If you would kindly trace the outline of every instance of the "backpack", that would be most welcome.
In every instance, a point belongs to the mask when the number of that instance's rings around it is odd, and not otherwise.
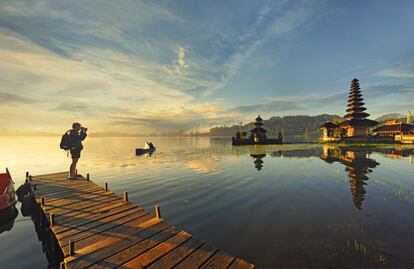
[[[64,150],[70,150],[72,147],[72,143],[71,138],[69,130],[68,132],[64,133],[62,136],[60,144],[60,148]]]

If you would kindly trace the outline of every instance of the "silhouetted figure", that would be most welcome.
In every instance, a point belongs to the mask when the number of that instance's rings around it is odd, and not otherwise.
[[[72,179],[83,178],[82,176],[77,174],[76,171],[77,162],[81,156],[81,151],[83,150],[83,146],[82,142],[87,136],[87,128],[81,126],[81,124],[76,122],[77,123],[73,123],[72,128],[69,132],[71,146],[70,148],[70,152],[72,160],[69,171],[69,179]]]

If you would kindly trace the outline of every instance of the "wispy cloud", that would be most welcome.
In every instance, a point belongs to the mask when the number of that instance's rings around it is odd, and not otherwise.
[[[378,74],[381,76],[389,77],[402,78],[414,78],[414,63],[409,63],[405,64],[402,64],[386,68],[379,71]]]
[[[235,107],[231,109],[230,110],[230,111],[243,113],[262,113],[266,112],[267,113],[274,112],[299,111],[301,110],[301,106],[300,108],[295,101],[272,101],[267,103],[242,106]]]
[[[5,92],[0,92],[0,106],[6,106],[24,104],[31,104],[36,103],[36,101],[30,98],[25,97],[17,94]]]

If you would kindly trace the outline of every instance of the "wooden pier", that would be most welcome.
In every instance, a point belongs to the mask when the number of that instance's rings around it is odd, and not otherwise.
[[[160,207],[156,206],[154,214],[128,201],[128,193],[124,193],[122,198],[109,190],[107,184],[103,187],[99,186],[90,180],[88,175],[87,179],[68,180],[66,172],[29,177],[31,186],[37,202],[55,242],[56,251],[61,251],[63,256],[62,268],[163,268],[255,268],[253,265],[239,258],[231,256],[207,243],[193,237],[188,233],[169,224],[161,217]]]

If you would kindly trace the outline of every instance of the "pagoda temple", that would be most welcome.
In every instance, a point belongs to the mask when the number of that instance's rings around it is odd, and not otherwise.
[[[339,125],[341,129],[343,129],[346,137],[369,137],[369,128],[370,128],[378,124],[378,122],[372,120],[366,119],[370,115],[364,111],[366,111],[365,104],[363,100],[358,79],[353,79],[351,85],[348,101],[348,109],[346,110],[347,114],[344,116],[345,120]]]
[[[368,140],[373,140],[369,129],[379,124],[378,122],[368,119],[369,114],[365,112],[367,110],[363,99],[358,79],[356,78],[352,80],[348,98],[348,105],[346,110],[347,114],[343,117],[346,119],[337,125],[330,122],[322,124],[320,128],[323,132],[322,141],[335,141],[358,142],[368,142]],[[338,128],[340,132],[335,132]],[[335,138],[334,134],[338,134]]]
[[[259,115],[255,120],[255,124],[254,122],[255,128],[254,127],[251,131],[250,129],[250,136],[247,138],[242,138],[240,132],[237,132],[235,136],[232,137],[232,145],[236,146],[240,145],[269,144],[282,144],[282,140],[283,140],[281,133],[280,132],[277,138],[267,138],[267,134],[266,136],[267,131],[263,128],[264,122],[263,124],[263,120]]]
[[[264,125],[263,120],[259,115],[255,120],[257,121],[254,123],[256,127],[250,131],[251,133],[251,140],[252,140],[256,143],[264,143],[266,140],[266,130],[261,127]]]

